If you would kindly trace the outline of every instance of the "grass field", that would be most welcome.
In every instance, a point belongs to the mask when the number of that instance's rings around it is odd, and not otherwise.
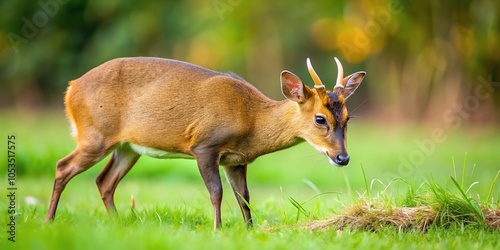
[[[493,181],[500,168],[500,131],[491,128],[465,127],[446,130],[439,136],[433,136],[436,127],[419,128],[415,126],[386,127],[361,120],[351,121],[348,133],[348,147],[352,160],[347,168],[332,168],[326,159],[305,143],[293,148],[258,158],[249,168],[248,178],[255,226],[249,230],[244,226],[242,217],[229,187],[226,183],[222,212],[223,228],[217,232],[212,231],[212,213],[209,197],[193,160],[160,160],[143,157],[119,185],[115,198],[120,217],[114,221],[107,216],[95,184],[95,178],[103,166],[105,160],[70,182],[63,194],[55,221],[48,224],[43,222],[51,194],[55,162],[70,152],[75,144],[69,134],[69,128],[61,112],[17,113],[4,111],[0,113],[1,148],[0,161],[3,173],[0,223],[3,225],[0,240],[0,249],[149,249],[154,248],[171,249],[329,249],[498,249],[500,245],[500,230],[483,229],[480,225],[459,220],[448,224],[431,226],[427,232],[403,231],[388,227],[376,232],[327,229],[312,231],[304,227],[311,221],[328,218],[359,202],[370,201],[394,204],[399,206],[411,204],[416,195],[408,195],[414,190],[425,190],[433,180],[451,196],[461,198],[462,194],[450,177],[454,177],[464,192],[484,207],[499,209],[500,181]],[[8,242],[9,204],[7,194],[7,137],[10,133],[16,135],[16,213],[16,243]],[[136,208],[130,208],[130,195],[136,198]]]

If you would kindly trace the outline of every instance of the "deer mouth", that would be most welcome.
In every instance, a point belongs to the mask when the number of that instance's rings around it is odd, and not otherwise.
[[[332,158],[328,152],[329,151],[325,151],[325,155],[326,155],[331,165],[338,167],[343,167],[348,165],[349,161],[349,157],[347,154],[345,155],[338,154],[335,158]]]
[[[341,167],[343,166],[341,165],[340,165],[333,160],[329,154],[328,151],[325,151],[325,155],[326,155],[329,161],[332,166]]]

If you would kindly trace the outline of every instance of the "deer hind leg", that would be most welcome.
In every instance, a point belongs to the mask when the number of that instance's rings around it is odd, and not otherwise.
[[[110,147],[104,150],[100,147],[79,146],[74,151],[57,162],[56,167],[56,172],[53,189],[52,196],[47,214],[45,220],[46,221],[50,221],[54,218],[60,197],[67,183],[76,175],[83,172],[98,162],[108,154]]]
[[[122,179],[139,159],[140,155],[131,149],[128,143],[120,145],[118,148],[116,148],[104,169],[102,171],[97,177],[96,182],[98,188],[105,206],[108,212],[108,213],[112,214],[116,213],[116,210],[114,202],[114,194],[117,186]]]
[[[236,198],[247,226],[251,227],[252,225],[251,211],[248,205],[250,201],[250,197],[247,185],[247,181],[246,177],[247,173],[247,165],[237,165],[239,166],[228,167],[224,167],[225,172],[228,180],[233,190],[234,194]]]

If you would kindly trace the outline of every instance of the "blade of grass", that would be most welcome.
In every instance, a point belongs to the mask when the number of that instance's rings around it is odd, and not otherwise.
[[[452,180],[452,181],[462,195],[464,200],[472,209],[476,216],[478,216],[479,220],[482,222],[484,222],[484,215],[477,203],[474,199],[467,197],[466,193],[463,190],[459,185],[455,178],[454,178],[450,176]]]
[[[241,199],[249,208],[252,213],[257,220],[258,220],[259,224],[263,224],[263,221],[261,217],[260,216],[245,198],[238,192],[235,193],[241,198]]]
[[[314,183],[307,179],[303,179],[303,182],[311,188],[316,194],[320,194],[321,192]]]
[[[452,156],[452,163],[454,174],[454,178],[457,179],[457,175],[455,161],[454,156]]]
[[[352,190],[349,179],[345,171],[341,171],[343,174],[347,188],[348,194],[351,198],[355,198],[353,196]]]
[[[454,184],[462,195],[464,199],[464,200],[469,201],[469,199],[466,194],[460,186],[456,180],[456,179],[450,176],[451,179]]]
[[[313,196],[301,204],[305,204],[314,199],[320,196],[328,194],[340,194],[345,195],[345,194],[341,192],[331,191],[326,191],[328,192],[319,193]]]
[[[498,178],[500,174],[500,171],[498,171],[494,179],[491,184],[488,194],[485,201],[486,203],[484,204],[486,207],[489,202],[494,186],[497,181]]]
[[[363,176],[363,177],[365,184],[365,188],[366,188],[369,200],[372,201],[372,199],[369,185],[368,184],[368,183],[364,169],[362,163],[360,163],[361,169]]]
[[[464,158],[462,171],[461,182],[461,187],[463,190],[464,186],[465,175],[466,169],[466,164],[467,156],[467,152],[465,152]]]
[[[283,189],[281,185],[280,186],[281,199],[280,206],[281,204],[281,209],[282,209],[285,221],[287,221],[287,217],[288,219],[287,215],[286,210],[284,206],[284,198]]]
[[[472,168],[472,170],[470,176],[470,180],[472,183],[474,173],[476,166],[476,164],[474,164]]]
[[[469,187],[465,192],[467,194],[473,186],[479,183],[477,180],[476,182],[472,183]]]
[[[298,221],[300,213],[304,214],[307,217],[309,217],[309,213],[303,208],[303,206],[292,197],[289,197],[289,201],[291,202],[293,206],[297,208],[297,221]]]
[[[154,212],[157,217],[159,221],[159,225],[161,228],[163,221],[160,215],[156,210],[155,208]]]

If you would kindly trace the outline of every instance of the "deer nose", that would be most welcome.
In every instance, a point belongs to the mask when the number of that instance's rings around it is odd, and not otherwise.
[[[335,159],[335,163],[342,166],[348,165],[350,159],[349,155],[345,154],[347,155],[338,154]]]

